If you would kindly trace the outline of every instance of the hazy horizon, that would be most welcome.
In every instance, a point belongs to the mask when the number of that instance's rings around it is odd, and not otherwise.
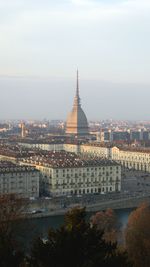
[[[71,111],[76,84],[76,69],[79,68],[80,86],[80,91],[83,109],[87,116],[88,120],[113,119],[149,120],[150,78],[149,72],[150,66],[150,55],[149,51],[150,43],[150,2],[146,0],[42,0],[2,0],[0,3],[0,29],[1,33],[0,38],[0,94],[1,100],[0,119],[41,119],[45,118],[50,119],[61,119],[65,120],[69,111]]]
[[[76,77],[73,79],[56,79],[14,78],[8,78],[0,78],[1,104],[1,108],[0,119],[46,119],[50,120],[55,119],[60,119],[65,120],[69,112],[71,111],[76,88]],[[116,119],[121,120],[149,120],[149,104],[150,94],[149,85],[137,84],[125,84],[108,82],[104,81],[84,80],[80,79],[80,89],[81,105],[87,116],[88,120]]]

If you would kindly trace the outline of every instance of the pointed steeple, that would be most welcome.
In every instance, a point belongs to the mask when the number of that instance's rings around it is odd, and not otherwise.
[[[79,89],[79,81],[78,68],[77,71],[77,75],[76,88],[76,94],[74,100],[74,106],[80,106],[80,102]]]
[[[79,82],[78,69],[77,70],[77,78],[76,91],[76,96],[79,97]]]
[[[69,134],[77,136],[85,136],[89,134],[89,131],[87,119],[85,114],[81,107],[80,101],[79,90],[79,78],[78,71],[77,69],[76,86],[76,92],[75,94],[73,107],[71,113],[70,112],[67,119],[66,128],[66,134]]]

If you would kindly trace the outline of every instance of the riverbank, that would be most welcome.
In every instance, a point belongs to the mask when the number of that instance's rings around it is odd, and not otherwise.
[[[81,203],[70,204],[68,207],[64,208],[58,208],[45,210],[45,211],[33,214],[29,214],[28,213],[27,218],[39,218],[53,216],[63,215],[69,210],[74,207],[78,206],[82,207],[86,207],[87,212],[96,212],[102,210],[106,210],[107,208],[111,208],[114,210],[133,209],[138,207],[142,202],[146,202],[150,204],[150,196],[142,196],[138,195],[140,196],[131,197],[127,197],[122,199],[118,199],[112,200],[101,201],[91,204],[85,204],[81,202]]]

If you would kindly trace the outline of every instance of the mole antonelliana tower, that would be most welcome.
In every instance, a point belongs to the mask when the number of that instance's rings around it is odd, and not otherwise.
[[[66,134],[81,136],[84,136],[89,135],[89,131],[87,119],[85,114],[81,107],[79,92],[79,87],[78,70],[77,73],[77,79],[76,94],[74,100],[73,108],[71,112],[68,116],[66,124]]]

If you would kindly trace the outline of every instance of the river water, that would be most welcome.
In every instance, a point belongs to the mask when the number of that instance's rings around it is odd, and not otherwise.
[[[27,220],[26,221],[24,227],[29,230],[26,231],[25,239],[27,242],[29,246],[30,246],[33,239],[38,236],[45,238],[47,237],[47,233],[49,228],[52,227],[56,229],[57,228],[64,223],[64,217],[63,215],[59,215],[57,216],[52,216]],[[125,228],[128,221],[128,218],[133,209],[123,209],[121,210],[116,210],[115,212],[118,218],[118,222],[121,223],[122,228]],[[95,212],[87,213],[87,221],[94,213],[95,215]]]

